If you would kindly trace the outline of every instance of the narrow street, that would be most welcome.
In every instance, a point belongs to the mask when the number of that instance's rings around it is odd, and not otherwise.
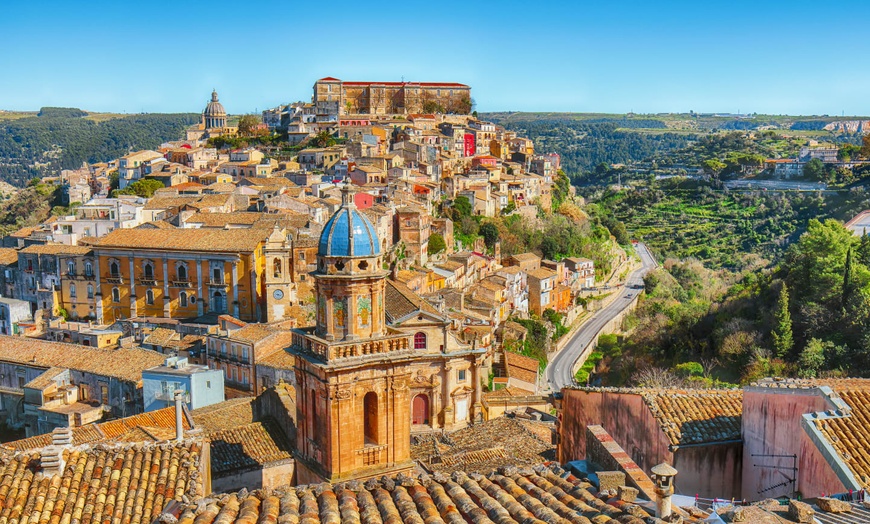
[[[615,292],[619,293],[618,298],[588,318],[561,351],[550,362],[545,371],[548,386],[555,392],[574,383],[573,369],[584,348],[597,337],[604,326],[630,304],[635,295],[642,291],[639,287],[643,285],[643,278],[647,272],[656,267],[656,263],[652,255],[644,244],[638,243],[635,248],[642,261],[642,266],[630,274],[624,287],[616,288]]]

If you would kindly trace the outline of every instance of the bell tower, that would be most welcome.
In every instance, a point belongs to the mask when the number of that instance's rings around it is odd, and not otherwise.
[[[289,309],[296,301],[296,286],[293,280],[292,253],[292,241],[285,230],[279,229],[277,224],[268,238],[264,248],[264,257],[266,261],[265,282],[267,308],[266,315],[268,323],[285,319],[289,313]]]
[[[384,309],[386,272],[382,268],[382,254],[374,225],[355,207],[350,183],[346,183],[342,189],[342,206],[326,223],[318,243],[317,268],[314,274],[317,306],[316,325],[310,328],[294,330],[292,351],[296,357],[297,399],[297,483],[305,483],[377,477],[410,470],[414,467],[410,457],[410,364],[415,357],[410,345],[410,336],[386,326]]]

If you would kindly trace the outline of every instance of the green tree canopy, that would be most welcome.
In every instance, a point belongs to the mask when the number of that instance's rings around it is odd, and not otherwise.
[[[258,116],[251,114],[241,115],[238,124],[238,134],[245,136],[249,136],[254,135],[257,127],[261,122]]]
[[[488,222],[481,225],[479,229],[479,233],[484,239],[486,246],[491,249],[493,248],[495,244],[499,239],[499,231],[495,224]]]
[[[153,196],[156,190],[166,187],[160,182],[153,179],[142,179],[132,183],[124,189],[116,190],[112,192],[112,196],[123,195],[135,195],[140,197],[149,198]]]
[[[805,177],[814,180],[824,181],[827,175],[827,171],[823,162],[817,158],[808,161],[804,167],[803,173]]]
[[[787,285],[784,282],[781,287],[778,299],[774,313],[774,324],[771,336],[773,340],[774,351],[777,356],[781,358],[789,354],[793,346],[792,322],[789,310],[789,297]]]
[[[472,207],[470,202],[468,198],[464,196],[458,196],[453,202],[453,208],[459,212],[460,217],[466,217],[472,215]]]
[[[443,251],[446,249],[446,244],[444,239],[442,235],[437,233],[430,234],[427,251],[429,255],[433,255]]]

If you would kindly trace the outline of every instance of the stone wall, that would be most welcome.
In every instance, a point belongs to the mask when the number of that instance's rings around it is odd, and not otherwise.
[[[595,425],[586,428],[586,460],[600,466],[601,471],[620,471],[626,475],[626,483],[640,490],[648,500],[655,500],[655,490],[653,482],[646,474],[613,439],[603,427]]]

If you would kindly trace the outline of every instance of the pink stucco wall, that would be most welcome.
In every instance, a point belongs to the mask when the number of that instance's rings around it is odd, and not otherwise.
[[[674,483],[678,493],[708,497],[730,498],[739,496],[740,490],[742,459],[742,446],[738,443],[681,448],[672,453],[669,448],[670,442],[640,395],[633,393],[609,391],[587,391],[564,389],[563,393],[560,432],[559,459],[563,462],[586,459],[586,427],[590,425],[601,425],[641,469],[648,473],[652,467],[663,462],[671,463],[679,472]]]
[[[752,455],[799,455],[798,489],[806,499],[826,493],[842,492],[844,487],[816,447],[809,439],[801,425],[802,416],[807,413],[823,411],[834,407],[819,389],[797,389],[754,387],[745,387],[743,399],[743,439],[744,443],[742,497],[751,500],[790,495],[791,486],[787,485],[772,489],[768,488],[786,481],[786,476],[791,477],[792,459],[757,456]],[[782,468],[757,467],[753,465],[776,465]]]

